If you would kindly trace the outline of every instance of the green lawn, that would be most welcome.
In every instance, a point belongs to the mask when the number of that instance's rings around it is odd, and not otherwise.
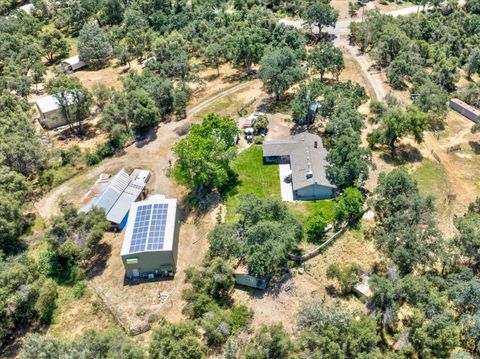
[[[419,167],[412,174],[418,184],[419,189],[422,194],[427,194],[432,195],[435,199],[437,206],[441,207],[448,195],[448,182],[446,172],[442,165],[427,159],[425,159]]]
[[[305,222],[310,214],[317,212],[322,212],[327,220],[333,221],[334,217],[334,212],[335,200],[319,200],[317,201],[308,201],[293,203],[289,203],[289,206],[293,212],[301,222]]]
[[[279,180],[278,165],[272,164],[267,165],[263,164],[262,150],[261,146],[253,145],[252,147],[240,153],[234,162],[233,168],[238,175],[239,182],[237,186],[229,196],[225,202],[227,209],[227,222],[233,222],[235,219],[234,211],[239,202],[239,196],[243,194],[252,193],[261,198],[271,197],[280,198],[280,185]],[[334,201],[330,200],[319,200],[294,203],[288,203],[290,208],[300,221],[304,222],[310,213],[322,210],[328,219],[333,220],[333,215]]]
[[[226,200],[227,212],[227,221],[234,221],[234,210],[239,202],[239,196],[243,194],[252,193],[261,198],[272,197],[280,198],[280,189],[278,167],[276,164],[263,165],[262,147],[255,145],[240,153],[233,163],[233,168],[238,175],[239,182],[237,186]]]

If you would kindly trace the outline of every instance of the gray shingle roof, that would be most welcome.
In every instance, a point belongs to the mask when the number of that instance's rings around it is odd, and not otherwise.
[[[331,188],[337,188],[327,177],[326,169],[330,166],[326,159],[328,152],[323,146],[321,137],[310,133],[305,132],[291,136],[288,140],[267,141],[263,145],[263,157],[270,157],[289,156],[292,173],[292,182],[293,190],[297,190],[311,185],[316,184]],[[312,176],[307,176],[308,172]]]

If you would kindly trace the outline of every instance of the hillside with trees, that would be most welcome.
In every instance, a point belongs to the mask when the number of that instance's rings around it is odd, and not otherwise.
[[[455,214],[456,207],[448,208],[455,233],[446,235],[440,228],[439,207],[451,206],[431,196],[414,176],[421,164],[398,160],[404,142],[416,146],[447,126],[448,100],[454,96],[475,107],[480,107],[480,1],[418,2],[417,14],[393,17],[376,10],[362,9],[362,17],[352,21],[360,5],[349,3],[350,18],[341,17],[339,1],[307,0],[67,0],[33,0],[27,12],[20,1],[4,0],[0,2],[0,318],[0,356],[25,359],[52,358],[264,359],[349,358],[373,359],[444,358],[464,359],[480,357],[480,197]],[[178,195],[181,245],[196,244],[185,250],[187,266],[169,283],[138,283],[133,289],[154,288],[144,299],[156,306],[157,312],[149,314],[139,303],[132,315],[145,321],[146,336],[122,327],[111,307],[101,304],[109,287],[94,287],[91,279],[105,275],[107,284],[124,281],[114,264],[122,238],[100,208],[84,213],[74,206],[100,173],[143,165],[142,156],[159,163],[149,185],[150,194]],[[326,154],[325,177],[335,185],[335,198],[304,203],[281,201],[277,188],[258,188],[275,180],[276,187],[288,181],[259,157],[262,141],[306,131],[321,135]],[[362,77],[353,58],[327,32],[341,22],[350,24],[350,43],[371,57],[393,90],[411,95],[412,103],[403,104],[392,96],[375,101],[370,88],[350,79]],[[50,95],[65,123],[61,129],[50,129],[40,120],[34,101]],[[370,266],[349,259],[343,234],[356,236],[359,246],[371,246],[375,256]],[[235,282],[240,268],[250,277],[272,280],[264,292],[241,287]],[[266,318],[257,303],[290,306],[286,293],[298,308],[280,318]],[[246,111],[266,111],[252,120],[253,145],[242,138],[241,122]],[[63,61],[77,54],[85,64],[80,73],[65,70]],[[354,289],[362,277],[367,277],[371,296],[360,297]],[[309,285],[305,296],[295,297],[295,282],[299,278]],[[461,160],[478,161],[478,142],[470,141],[471,152]],[[313,275],[312,265],[301,256],[318,253],[316,270],[321,280]],[[455,128],[455,136],[474,136],[480,129],[478,123],[466,132]],[[239,101],[235,115],[223,115],[222,108]],[[478,196],[478,169],[468,174],[477,183],[472,197]],[[43,209],[49,216],[41,217],[38,203],[51,194]],[[381,0],[383,6],[395,8],[405,5]],[[124,282],[121,290],[107,295],[129,294]],[[67,182],[71,192],[59,187]]]

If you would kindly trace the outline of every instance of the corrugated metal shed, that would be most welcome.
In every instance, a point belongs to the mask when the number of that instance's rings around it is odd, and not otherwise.
[[[132,181],[123,192],[118,199],[114,205],[108,213],[106,218],[111,222],[118,224],[122,222],[124,218],[127,214],[131,206],[139,197],[143,191],[145,187],[146,183],[141,181]]]
[[[123,222],[129,211],[132,204],[140,197],[144,190],[147,182],[150,176],[150,172],[143,170],[136,170],[130,175],[122,168],[111,180],[103,192],[98,197],[94,198],[93,202],[80,210],[80,212],[87,212],[93,208],[101,208],[105,211],[107,219],[112,223],[119,224]]]
[[[450,107],[464,116],[471,120],[475,122],[478,122],[480,118],[480,110],[458,99],[453,98],[455,99],[451,99],[450,103]]]
[[[128,173],[122,168],[112,179],[108,186],[105,190],[99,197],[95,199],[93,203],[93,207],[98,208],[103,208],[107,216],[110,211],[121,195],[130,183],[131,179]]]
[[[61,63],[63,67],[67,68],[72,71],[82,68],[86,66],[86,63],[80,59],[79,55],[78,55],[71,57],[62,61]]]

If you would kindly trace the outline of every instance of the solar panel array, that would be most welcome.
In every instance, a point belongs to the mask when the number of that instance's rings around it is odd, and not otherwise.
[[[138,206],[135,219],[129,251],[130,253],[139,252],[147,250],[158,250],[163,249],[165,234],[168,208],[168,204],[150,204],[146,205]]]

